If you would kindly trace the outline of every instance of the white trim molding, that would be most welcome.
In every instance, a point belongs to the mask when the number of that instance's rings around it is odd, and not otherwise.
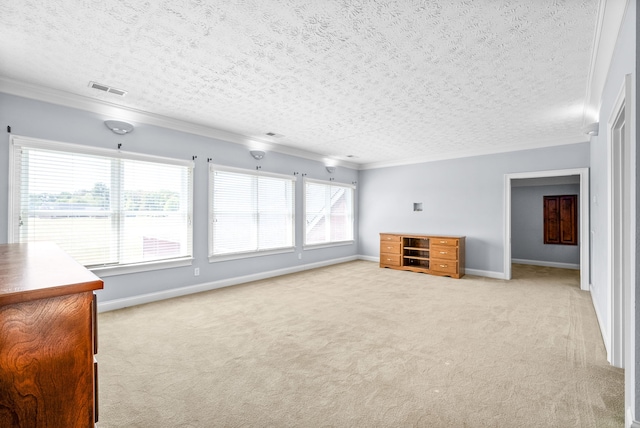
[[[512,259],[512,263],[530,265],[546,267],[559,268],[565,269],[580,270],[580,265],[571,263],[564,263],[548,261],[531,260],[521,259]]]
[[[628,5],[631,0],[622,1],[600,0],[598,10],[597,24],[592,45],[592,51],[586,91],[587,95],[586,97],[585,110],[583,116],[586,124],[599,121],[598,114],[600,110],[601,100],[602,93],[620,31]]]
[[[503,272],[488,271],[484,270],[466,268],[465,266],[465,275],[470,275],[490,278],[497,279],[505,279],[504,274]]]
[[[303,271],[347,262],[357,260],[358,256],[350,256],[342,258],[327,260],[325,261],[258,273],[188,286],[184,287],[176,288],[124,298],[104,301],[100,302],[100,292],[98,292],[98,312],[105,312],[153,302],[187,295],[255,281]]]
[[[501,272],[488,271],[476,269],[470,269],[465,267],[465,275],[469,275],[478,276],[497,279],[504,279],[504,274]],[[357,259],[364,260],[379,263],[379,257],[371,256],[359,255]]]
[[[609,331],[605,329],[604,319],[595,300],[595,296],[596,294],[594,285],[590,283],[590,290],[592,305],[594,309],[598,323],[599,328],[601,333],[607,355],[607,361],[611,361],[610,356],[610,350],[609,346],[610,340]]]
[[[216,139],[242,145],[250,149],[254,149],[258,146],[262,149],[321,162],[325,162],[328,156],[304,150],[278,144],[261,137],[249,136],[229,132],[203,125],[176,119],[84,96],[0,77],[0,91],[7,94],[27,98],[91,112],[114,119],[142,123]],[[358,170],[360,166],[352,162],[336,159],[330,159],[335,165]]]

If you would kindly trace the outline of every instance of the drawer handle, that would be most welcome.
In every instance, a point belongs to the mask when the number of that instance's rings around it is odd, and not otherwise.
[[[440,242],[441,244],[445,244],[449,242],[445,240],[441,240]]]
[[[392,249],[392,247],[388,246],[387,249]]]
[[[391,259],[389,258],[387,258],[387,261],[391,261]]]
[[[445,265],[441,264],[439,266],[443,268],[445,268],[449,266],[445,264],[443,264]]]
[[[440,254],[446,254],[449,252],[443,251],[441,251]]]

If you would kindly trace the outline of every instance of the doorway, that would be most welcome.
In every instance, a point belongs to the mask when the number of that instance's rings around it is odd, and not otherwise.
[[[589,251],[590,246],[589,219],[589,168],[576,168],[578,169],[555,170],[505,174],[504,205],[504,279],[511,279],[511,198],[512,180],[572,176],[579,176],[580,195],[579,202],[579,229],[580,261],[580,286],[581,290],[589,290],[590,279],[589,274],[590,270]]]

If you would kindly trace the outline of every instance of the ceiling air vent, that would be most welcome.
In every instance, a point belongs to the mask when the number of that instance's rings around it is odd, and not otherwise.
[[[89,87],[106,92],[121,96],[125,96],[127,93],[127,91],[111,87],[107,85],[102,84],[92,81],[89,82]]]

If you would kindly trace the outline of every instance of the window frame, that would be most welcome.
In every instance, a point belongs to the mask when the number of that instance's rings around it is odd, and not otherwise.
[[[97,156],[113,159],[131,160],[169,165],[183,166],[188,168],[189,178],[187,193],[188,202],[187,213],[187,232],[186,236],[188,245],[187,251],[188,255],[160,260],[143,261],[111,265],[97,265],[87,266],[87,269],[103,277],[177,267],[190,266],[193,262],[193,215],[194,193],[194,174],[195,162],[187,160],[105,148],[15,135],[11,135],[9,147],[8,190],[8,243],[19,243],[19,221],[14,217],[21,207],[20,195],[22,190],[17,187],[21,182],[16,176],[16,150],[21,150],[22,148],[48,150],[63,153]],[[121,182],[119,191],[124,187],[124,181]]]
[[[208,173],[208,253],[209,263],[217,262],[288,253],[293,253],[296,249],[296,185],[297,177],[277,173],[258,171],[210,163]],[[214,230],[213,225],[215,214],[213,203],[215,190],[214,181],[214,175],[216,171],[226,172],[245,175],[253,177],[268,177],[277,179],[286,180],[291,182],[291,236],[292,234],[291,246],[270,249],[241,251],[232,253],[218,254],[213,254],[214,242]]]
[[[305,177],[303,185],[303,190],[302,194],[303,202],[303,250],[313,249],[328,248],[332,247],[352,245],[355,243],[355,227],[356,205],[356,200],[355,196],[356,186],[353,184],[342,183],[338,182],[314,179]],[[341,187],[351,191],[351,208],[350,219],[351,239],[309,244],[307,242],[307,183],[318,184],[328,186]]]

